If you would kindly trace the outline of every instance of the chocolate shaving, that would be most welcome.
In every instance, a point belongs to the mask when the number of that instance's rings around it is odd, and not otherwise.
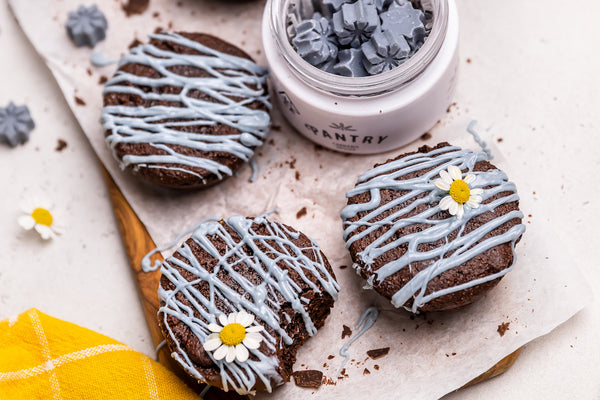
[[[122,8],[125,12],[127,16],[128,17],[129,17],[134,14],[141,14],[145,12],[149,5],[150,1],[151,0],[128,0],[128,3],[122,6]]]
[[[504,335],[509,328],[510,322],[504,322],[499,325],[498,326],[497,331],[501,337],[504,336]]]
[[[322,371],[316,370],[305,370],[303,371],[297,371],[293,372],[293,376],[295,384],[300,387],[311,388],[316,388],[320,387],[323,381],[323,375]]]
[[[370,372],[366,367],[363,371],[363,375],[367,375],[371,373]]]
[[[299,219],[307,215],[307,209],[308,208],[304,207],[298,211],[296,215],[296,218]]]
[[[387,348],[383,348],[375,349],[367,351],[367,355],[372,359],[374,360],[385,356],[389,353],[390,347],[385,347]]]
[[[352,331],[348,326],[344,325],[343,324],[343,329],[341,337],[341,339],[344,339],[346,337],[350,337],[352,335]]]
[[[66,148],[68,144],[67,143],[66,141],[62,139],[58,139],[56,149],[55,147],[55,151],[60,152]]]
[[[77,96],[74,96],[75,101],[77,105],[84,106],[86,105],[86,102],[81,98]]]

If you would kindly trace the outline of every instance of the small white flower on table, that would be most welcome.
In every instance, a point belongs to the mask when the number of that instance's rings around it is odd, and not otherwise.
[[[236,359],[240,362],[245,362],[249,357],[248,349],[258,349],[263,338],[259,332],[265,329],[259,325],[251,326],[255,318],[254,316],[242,310],[238,313],[232,313],[227,316],[221,314],[218,319],[221,325],[210,323],[207,328],[213,333],[208,336],[206,341],[203,346],[206,351],[214,351],[213,356],[216,360],[220,360],[224,358],[226,362],[231,363]]]
[[[478,208],[482,200],[481,194],[483,193],[483,189],[479,188],[471,188],[470,184],[474,182],[476,178],[474,174],[469,173],[463,178],[461,169],[455,166],[449,166],[447,170],[440,171],[440,179],[437,179],[434,183],[438,188],[445,192],[449,192],[439,203],[440,209],[444,210],[448,210],[451,215],[456,215],[458,219],[462,219],[464,212],[464,204],[473,209]]]
[[[51,203],[46,200],[35,200],[26,202],[21,207],[25,214],[19,217],[18,220],[19,225],[26,230],[35,229],[44,240],[55,238],[57,235],[62,233],[62,229],[55,223],[55,216],[52,211],[53,208]]]

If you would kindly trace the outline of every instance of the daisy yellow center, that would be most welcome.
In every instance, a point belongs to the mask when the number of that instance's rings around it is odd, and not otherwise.
[[[455,180],[450,187],[449,193],[453,200],[460,204],[464,204],[469,200],[470,194],[470,189],[468,185],[465,181],[461,180]]]
[[[47,209],[41,208],[35,208],[31,214],[31,216],[37,224],[43,225],[46,226],[51,226],[53,221],[53,219],[52,215]]]
[[[240,344],[244,339],[246,335],[245,328],[244,326],[238,323],[231,323],[224,326],[219,335],[222,343],[228,346],[235,346]]]

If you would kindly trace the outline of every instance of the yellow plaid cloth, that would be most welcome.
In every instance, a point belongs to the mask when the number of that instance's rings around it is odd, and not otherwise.
[[[15,318],[0,320],[0,400],[31,400],[35,399],[92,400],[98,399],[141,400],[174,399],[180,400],[199,399],[183,382],[157,362],[125,345],[105,336],[78,326],[46,315],[35,309],[31,309]]]

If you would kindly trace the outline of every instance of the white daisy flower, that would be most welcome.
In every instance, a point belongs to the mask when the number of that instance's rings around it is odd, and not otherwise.
[[[464,212],[464,203],[471,208],[478,208],[482,200],[481,194],[483,193],[483,189],[479,188],[472,188],[469,186],[476,178],[474,174],[468,173],[463,179],[461,170],[456,166],[449,166],[447,170],[440,171],[440,179],[437,179],[434,183],[438,188],[445,192],[449,192],[439,203],[440,209],[444,210],[448,210],[451,215],[456,215],[458,219],[462,219]]]
[[[224,358],[226,362],[231,363],[236,359],[240,362],[245,362],[249,357],[248,349],[257,349],[263,339],[262,335],[258,333],[264,329],[261,325],[250,326],[254,321],[254,316],[242,310],[238,313],[232,313],[227,316],[221,314],[218,319],[221,325],[213,323],[208,325],[208,329],[213,333],[208,336],[203,346],[206,351],[214,351],[213,356],[216,360],[220,360]]]
[[[62,229],[55,222],[55,215],[52,210],[53,208],[51,203],[46,200],[37,200],[33,201],[30,201],[22,205],[22,210],[26,213],[18,218],[19,225],[26,230],[34,229],[41,235],[42,239],[47,240],[53,238],[62,233]]]

